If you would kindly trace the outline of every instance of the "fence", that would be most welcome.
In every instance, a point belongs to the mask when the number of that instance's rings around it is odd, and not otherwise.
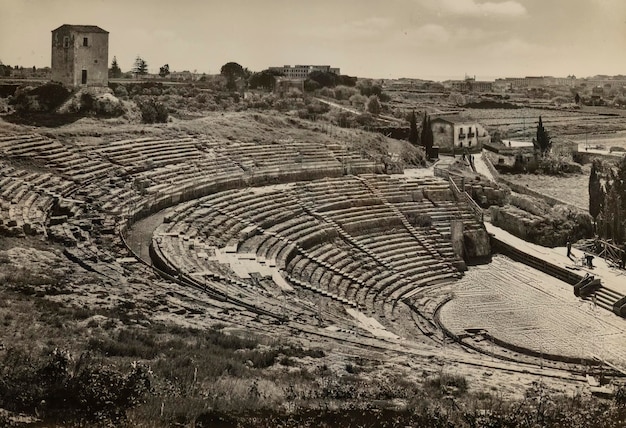
[[[478,222],[482,223],[484,219],[484,214],[482,209],[474,200],[465,190],[461,191],[455,182],[454,177],[463,180],[463,177],[457,174],[455,174],[446,169],[439,168],[435,166],[434,169],[434,175],[438,177],[443,178],[449,181],[450,187],[456,199],[467,202],[475,217]]]
[[[472,211],[477,221],[481,223],[483,222],[484,218],[483,210],[482,209],[465,190],[461,191],[453,179],[451,174],[448,179],[453,193],[458,200],[465,200]]]

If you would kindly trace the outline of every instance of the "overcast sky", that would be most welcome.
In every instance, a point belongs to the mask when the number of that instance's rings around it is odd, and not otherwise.
[[[171,70],[216,73],[225,62],[234,61],[256,72],[273,65],[294,64],[329,64],[340,68],[343,74],[381,78],[410,77],[436,79],[463,78],[465,74],[488,80],[496,77],[538,75],[565,76],[571,74],[582,77],[598,74],[626,74],[626,0],[267,0],[0,0],[0,61],[8,65],[50,66],[51,31],[63,24],[97,25],[109,32],[109,63],[115,55],[123,71],[130,69],[138,54],[148,62],[150,72],[158,72],[159,67],[168,62]]]

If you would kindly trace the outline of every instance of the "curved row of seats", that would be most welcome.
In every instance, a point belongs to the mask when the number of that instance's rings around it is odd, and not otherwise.
[[[410,201],[413,197],[397,193],[389,199],[398,201],[399,208],[371,190],[354,176],[281,186],[273,188],[231,190],[214,194],[188,204],[174,211],[154,236],[169,244],[160,244],[160,254],[173,266],[198,266],[197,262],[180,259],[180,252],[194,252],[201,241],[215,248],[234,253],[249,254],[261,265],[284,269],[292,282],[311,291],[318,292],[342,303],[379,314],[387,312],[393,317],[395,302],[422,286],[459,277],[459,272],[449,263],[453,257],[449,241],[450,252],[433,251],[414,235],[420,232],[408,228],[402,211],[416,208],[401,205],[411,203],[424,205],[423,211],[436,213],[436,204]],[[407,192],[419,191],[427,195],[430,185],[443,194],[442,181],[434,180],[405,186]],[[449,223],[452,216],[433,217],[433,225]],[[195,239],[195,244],[187,249],[182,243]],[[218,266],[209,267],[205,264],[205,270],[219,270]],[[442,236],[434,227],[429,233]],[[448,205],[440,201],[441,209],[445,210]],[[391,310],[384,307],[392,302]]]
[[[49,138],[35,134],[15,134],[0,137],[0,154],[9,158],[23,159],[40,164],[48,169],[55,170],[63,177],[78,183],[83,184],[87,181],[103,177],[115,170],[115,166],[101,159],[89,150],[81,150],[76,146],[71,147]]]
[[[0,225],[4,234],[19,236],[25,235],[45,235],[45,226],[54,202],[65,192],[72,187],[72,183],[47,172],[39,172],[17,169],[0,161]]]

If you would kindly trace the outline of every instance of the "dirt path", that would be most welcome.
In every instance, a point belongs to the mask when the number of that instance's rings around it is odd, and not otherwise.
[[[129,246],[136,254],[140,255],[141,259],[149,263],[151,262],[149,252],[149,243],[151,242],[153,233],[158,226],[163,223],[163,220],[168,210],[166,209],[159,212],[137,222],[133,226],[128,232],[126,240]]]

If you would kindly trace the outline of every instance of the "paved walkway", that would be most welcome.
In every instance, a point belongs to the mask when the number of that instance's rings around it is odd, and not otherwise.
[[[496,181],[484,160],[484,154],[481,150],[481,153],[474,154],[474,165],[476,169],[476,172],[484,176],[490,180],[490,181],[494,182]]]
[[[566,256],[567,251],[565,247],[548,248],[527,242],[520,238],[516,237],[508,232],[489,223],[485,223],[488,232],[493,234],[500,240],[526,253],[542,259],[557,266],[564,267],[571,269],[583,276],[588,273],[597,277],[601,278],[603,286],[626,296],[626,270],[622,270],[608,265],[605,260],[595,256],[593,262],[594,268],[592,269],[582,266],[581,259],[584,253],[578,249],[572,248],[572,260]]]

